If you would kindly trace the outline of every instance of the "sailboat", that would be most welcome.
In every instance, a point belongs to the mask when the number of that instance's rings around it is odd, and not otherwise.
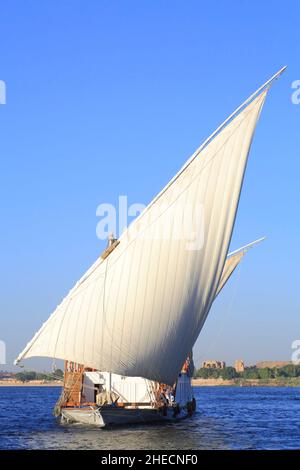
[[[111,239],[108,247],[75,285],[16,359],[15,364],[35,356],[61,359],[65,361],[64,385],[62,394],[55,408],[55,414],[65,421],[104,426],[137,422],[171,421],[192,416],[196,408],[191,381],[193,370],[192,350],[214,301],[249,248],[260,240],[228,254],[247,160],[256,125],[271,84],[285,71],[285,66],[237,108],[196,151],[180,170],[118,239]]]

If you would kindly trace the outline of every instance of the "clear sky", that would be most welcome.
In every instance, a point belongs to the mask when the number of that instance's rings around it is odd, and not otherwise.
[[[224,359],[229,363],[240,357],[249,363],[262,359],[290,360],[292,340],[300,338],[299,264],[299,238],[300,106],[292,103],[292,83],[300,78],[299,39],[299,3],[292,1],[176,1],[57,0],[31,1],[0,0],[0,77],[6,84],[6,105],[0,105],[0,153],[1,157],[0,190],[1,204],[0,339],[7,343],[8,365],[0,368],[11,368],[12,361],[78,278],[100,254],[105,244],[96,237],[96,207],[103,202],[117,203],[118,195],[127,195],[129,203],[148,202],[168,181],[197,147],[243,100],[282,66],[290,67],[269,93],[257,130],[251,152],[231,246],[234,249],[263,235],[269,238],[249,253],[213,307],[195,349],[196,362],[206,358]]]

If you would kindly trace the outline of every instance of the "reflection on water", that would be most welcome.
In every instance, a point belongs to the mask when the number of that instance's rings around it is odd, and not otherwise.
[[[179,450],[190,449],[215,449],[296,448],[300,446],[300,390],[296,388],[283,388],[213,387],[195,388],[198,410],[193,418],[170,424],[133,425],[116,429],[102,429],[87,427],[78,424],[72,425],[60,425],[52,415],[52,409],[60,392],[59,388],[43,387],[1,387],[0,392],[0,449],[28,448],[35,449],[161,449]]]

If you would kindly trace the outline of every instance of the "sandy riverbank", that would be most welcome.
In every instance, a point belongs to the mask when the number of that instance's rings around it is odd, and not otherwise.
[[[49,386],[62,387],[62,382],[56,381],[51,381],[47,382],[43,381],[32,381],[24,382],[11,380],[7,381],[3,380],[4,381],[0,381],[0,387],[26,387],[30,386],[39,387],[45,387]]]
[[[251,386],[255,387],[259,386],[278,387],[300,387],[300,377],[291,378],[287,378],[281,377],[282,378],[270,379],[240,379],[224,380],[220,378],[216,379],[192,379],[192,385],[195,386]]]
[[[234,385],[234,381],[233,380],[213,379],[201,379],[197,378],[199,379],[192,379],[192,386],[219,386],[230,385]]]
[[[296,378],[287,378],[259,380],[257,379],[234,379],[230,380],[216,379],[192,379],[192,386],[255,386],[261,386],[278,387],[291,386],[300,387],[300,378],[298,377]],[[47,382],[43,381],[32,381],[24,382],[11,380],[7,381],[3,380],[4,381],[0,381],[0,387],[62,387],[63,383],[59,381],[51,381]]]

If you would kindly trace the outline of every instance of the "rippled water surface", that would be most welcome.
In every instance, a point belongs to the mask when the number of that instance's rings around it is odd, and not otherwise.
[[[292,449],[300,447],[300,388],[234,387],[195,387],[198,410],[194,417],[174,424],[139,425],[107,430],[84,427],[80,425],[60,425],[52,415],[52,409],[60,393],[60,389],[53,387],[0,387],[0,449],[7,449],[183,449]]]

